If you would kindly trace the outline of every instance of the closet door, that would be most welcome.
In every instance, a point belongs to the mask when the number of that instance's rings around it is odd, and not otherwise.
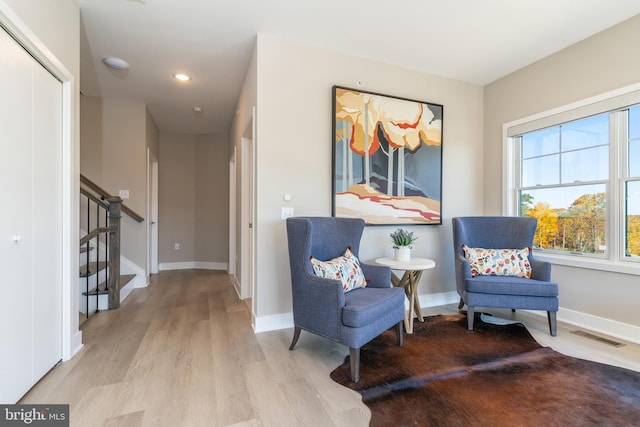
[[[3,199],[0,220],[0,376],[0,403],[14,403],[22,396],[50,369],[61,359],[62,280],[61,275],[62,252],[61,248],[62,194],[61,173],[62,163],[62,85],[4,31],[0,28],[0,135],[0,195]]]
[[[31,207],[32,229],[32,278],[33,296],[32,301],[33,341],[33,384],[37,381],[62,359],[62,178],[62,84],[38,63],[33,63],[32,96],[32,109],[34,120],[31,125],[32,133],[32,153],[31,162],[32,176]]]

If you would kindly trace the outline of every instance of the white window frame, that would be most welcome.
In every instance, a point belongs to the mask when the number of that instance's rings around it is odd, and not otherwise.
[[[515,140],[517,135],[598,114],[625,108],[640,103],[640,82],[609,92],[503,124],[503,173],[502,214],[508,216],[518,216],[518,198],[516,186],[516,178],[520,165]],[[560,265],[599,270],[636,275],[640,275],[640,259],[634,258],[625,259],[624,248],[624,226],[621,215],[624,210],[624,201],[625,182],[634,180],[626,174],[627,149],[618,146],[618,135],[612,135],[610,143],[610,178],[607,187],[607,252],[603,255],[582,255],[553,253],[537,251],[535,257]],[[610,197],[618,198],[610,204]]]

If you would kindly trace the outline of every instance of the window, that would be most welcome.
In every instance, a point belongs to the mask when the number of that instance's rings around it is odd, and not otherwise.
[[[538,224],[534,244],[537,248],[574,253],[603,254],[606,250],[606,190],[609,177],[609,114],[595,116],[527,133],[516,137],[517,151],[521,152],[519,183],[518,187],[519,215],[538,218]]]
[[[623,172],[624,192],[624,226],[625,236],[624,253],[626,257],[640,257],[640,106],[634,106],[628,110],[628,122],[626,140],[626,158],[625,167]]]
[[[507,199],[506,214],[535,217],[538,221],[534,244],[539,254],[552,256],[563,255],[562,259],[579,259],[584,262],[625,265],[634,269],[633,274],[640,274],[637,269],[640,265],[640,90],[609,98],[602,98],[597,102],[585,101],[583,105],[569,109],[560,109],[548,115],[539,115],[530,121],[526,119],[505,125],[507,137]]]

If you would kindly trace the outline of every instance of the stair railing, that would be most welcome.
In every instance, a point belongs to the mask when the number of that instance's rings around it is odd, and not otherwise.
[[[86,317],[89,317],[90,298],[94,294],[89,288],[91,274],[96,274],[95,300],[97,313],[100,309],[99,300],[100,294],[108,293],[108,309],[114,309],[120,307],[120,288],[119,284],[120,272],[120,246],[121,214],[124,213],[140,223],[145,219],[123,204],[121,198],[111,196],[103,189],[84,176],[80,175],[81,185],[80,189],[81,197],[81,228],[85,227],[86,233],[80,240],[80,247],[85,249],[87,256],[86,274],[87,280],[86,289],[84,293],[86,297]],[[92,243],[95,247],[96,253],[95,272],[91,271],[90,253]],[[100,272],[103,264],[106,275],[106,279],[101,289]],[[104,247],[104,253],[101,257],[101,242]],[[101,266],[102,258],[104,261]]]
[[[99,199],[85,189],[81,189],[82,201],[82,210],[86,209],[86,215],[82,217],[82,223],[86,226],[87,232],[80,240],[80,246],[85,248],[87,261],[85,271],[81,272],[86,279],[86,288],[84,293],[86,300],[86,318],[90,316],[90,298],[95,295],[96,313],[100,311],[99,298],[100,294],[108,293],[108,309],[118,308],[120,304],[120,290],[118,282],[120,267],[120,237],[121,199],[117,197],[111,197],[105,200]],[[96,252],[94,267],[97,271],[92,271],[92,265],[90,253],[93,248]],[[90,289],[91,275],[96,275],[96,283],[95,292]],[[100,281],[100,271],[103,270],[103,265],[106,276],[104,286]],[[104,258],[101,254],[101,242],[104,246]],[[94,248],[90,247],[93,241]]]

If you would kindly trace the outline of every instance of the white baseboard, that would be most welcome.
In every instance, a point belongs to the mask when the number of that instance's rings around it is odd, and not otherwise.
[[[82,331],[77,331],[71,338],[71,356],[68,360],[69,360],[75,356],[83,347],[82,336]]]
[[[129,283],[133,283],[133,288],[143,288],[147,286],[147,282],[146,271],[142,268],[125,257],[121,255],[120,260],[120,274],[135,274],[135,278]]]
[[[275,330],[291,328],[294,326],[293,317],[293,312],[280,314],[256,317],[253,320],[253,328],[255,333],[265,332]],[[449,304],[458,302],[459,298],[457,292],[449,292],[445,293],[424,295],[419,296],[420,304],[421,307],[429,307]],[[405,301],[405,305],[408,309],[408,301]]]
[[[557,316],[558,321],[627,341],[635,343],[640,343],[640,327],[623,323],[617,321],[596,316],[560,307]],[[459,302],[460,298],[456,291],[447,293],[428,295],[421,295],[419,299],[421,307],[426,307],[450,304]],[[547,317],[545,311],[523,310],[533,314]]]
[[[266,316],[255,317],[253,320],[253,325],[254,333],[266,332],[276,330],[291,328],[294,326],[293,317],[293,312]]]
[[[558,321],[573,325],[585,329],[634,343],[640,344],[640,327],[623,323],[617,321],[596,316],[560,307],[557,316]],[[540,316],[546,316],[546,312],[540,311],[527,311]]]
[[[420,307],[433,307],[457,303],[459,302],[460,298],[457,292],[453,291],[453,292],[440,293],[436,294],[429,294],[419,295]],[[405,301],[405,305],[408,310],[408,301]]]
[[[573,325],[599,333],[634,343],[640,344],[640,327],[623,323],[617,321],[599,317],[560,307],[557,317],[558,321]],[[253,318],[253,328],[255,333],[290,328],[294,326],[293,319],[293,312],[280,314],[256,317]],[[419,299],[421,307],[432,307],[457,303],[459,302],[459,295],[455,292],[449,292],[445,293],[420,295]],[[526,311],[541,316],[546,316],[546,312],[540,311]],[[408,309],[408,303],[406,300],[405,305]]]
[[[123,302],[125,299],[134,289],[140,287],[135,285],[133,280],[128,283],[122,288],[120,290],[120,302]]]
[[[208,262],[191,261],[187,262],[159,263],[159,271],[171,270],[194,269],[223,270],[227,271],[227,263],[213,262]]]
[[[236,293],[241,300],[241,285],[237,278],[238,277],[234,275],[234,286]]]

